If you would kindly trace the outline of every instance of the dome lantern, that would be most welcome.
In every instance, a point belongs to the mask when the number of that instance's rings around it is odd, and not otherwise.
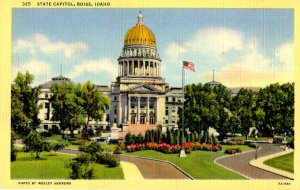
[[[139,11],[138,20],[137,25],[144,25],[142,13],[142,11]]]

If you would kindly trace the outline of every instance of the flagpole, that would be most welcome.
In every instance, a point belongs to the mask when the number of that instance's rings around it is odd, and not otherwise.
[[[184,148],[184,103],[185,99],[184,92],[185,91],[184,88],[185,80],[184,82],[185,72],[182,64],[182,99],[183,97],[182,102],[182,140],[181,138],[182,143],[182,147],[180,153],[180,155],[178,156],[182,157],[186,157],[185,151]]]

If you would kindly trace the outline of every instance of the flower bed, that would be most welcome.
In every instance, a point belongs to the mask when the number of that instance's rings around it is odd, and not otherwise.
[[[159,143],[146,142],[148,143],[137,144],[133,144],[126,146],[126,151],[128,152],[132,152],[144,150],[153,150],[165,153],[170,153],[168,154],[175,153],[179,153],[181,149],[181,145],[177,144],[178,145],[170,145],[165,143],[157,144]],[[206,143],[200,144],[199,142],[193,143],[194,142],[189,142],[184,144],[184,148],[186,153],[191,153],[189,152],[197,150],[210,151],[218,151],[222,150],[222,148],[220,144],[212,145],[214,144],[204,144]]]

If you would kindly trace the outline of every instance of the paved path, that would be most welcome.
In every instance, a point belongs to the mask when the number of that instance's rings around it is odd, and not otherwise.
[[[126,181],[127,180],[142,180],[144,179],[142,175],[137,167],[137,166],[132,163],[121,161],[120,163],[123,170],[124,176]]]
[[[178,169],[172,165],[168,163],[159,161],[152,160],[126,155],[119,155],[122,162],[123,161],[130,162],[136,165],[145,179],[191,179],[188,177]]]
[[[277,157],[291,153],[295,150],[292,149],[287,149],[286,151],[282,151],[277,153],[262,157],[258,159],[250,161],[250,165],[260,168],[264,170],[266,170],[279,175],[292,179],[294,179],[294,174],[287,171],[286,171],[272,167],[268,165],[264,164],[264,161]]]
[[[250,165],[249,162],[255,158],[255,151],[250,151],[240,154],[235,154],[235,155],[218,158],[214,161],[217,163],[221,165],[245,176],[251,179],[289,179],[279,175],[275,174],[256,167]],[[263,143],[259,144],[260,148],[258,150],[258,157],[261,157],[283,151],[279,146],[272,144],[268,144]]]
[[[128,155],[118,155],[120,158],[121,162],[128,162],[134,164],[138,169],[142,175],[144,179],[191,179],[178,169],[172,165],[168,163],[159,161],[140,158]],[[82,153],[82,152],[78,150],[68,149],[63,149],[58,151],[58,152],[66,154],[71,154],[76,155]],[[137,170],[132,170],[135,171]],[[125,171],[124,174],[126,173]]]

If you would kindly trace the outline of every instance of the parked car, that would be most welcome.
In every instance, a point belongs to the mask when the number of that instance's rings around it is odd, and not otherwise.
[[[101,143],[107,142],[107,137],[95,137],[91,139],[96,142]]]
[[[119,144],[120,143],[118,139],[110,139],[108,143],[109,144]]]

